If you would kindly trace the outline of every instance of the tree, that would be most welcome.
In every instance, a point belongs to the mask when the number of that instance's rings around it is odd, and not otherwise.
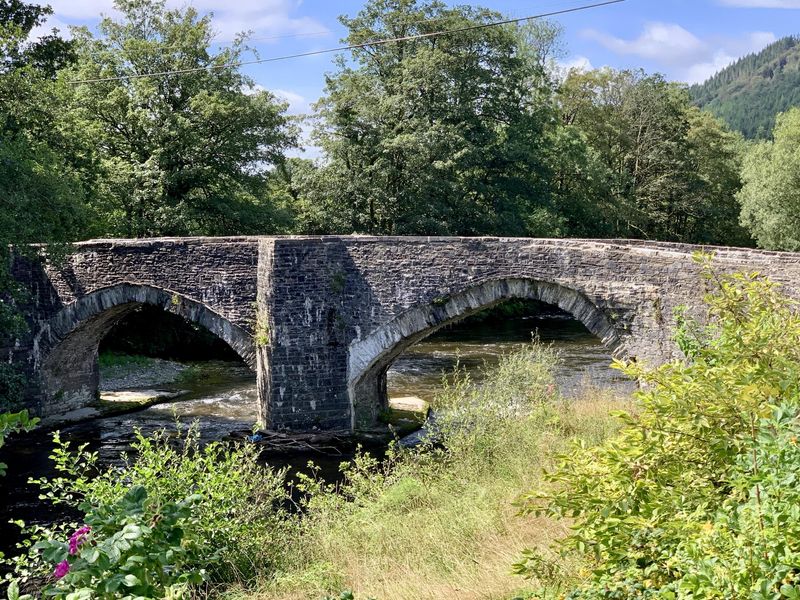
[[[760,246],[770,249],[800,251],[800,108],[795,108],[779,116],[773,134],[774,141],[761,142],[751,146],[745,158],[742,173],[744,185],[738,197],[742,206],[741,223],[747,227]]]
[[[295,143],[295,134],[284,109],[268,91],[256,91],[253,81],[241,73],[235,65],[246,50],[243,37],[237,38],[230,47],[211,52],[214,35],[210,16],[199,17],[196,9],[166,10],[164,0],[117,0],[115,6],[121,14],[119,22],[107,17],[100,22],[98,38],[85,29],[75,30],[79,63],[67,76],[77,82],[68,98],[70,108],[63,123],[77,140],[88,135],[96,149],[94,159],[103,171],[102,199],[95,204],[97,233],[133,236],[247,233],[270,231],[270,207],[260,194],[268,168],[283,161],[283,152]],[[143,78],[145,73],[177,70],[181,73]]]
[[[737,243],[746,239],[736,222],[734,195],[738,189],[738,139],[719,122],[691,107],[685,90],[657,75],[647,75],[643,72],[604,69],[586,72],[571,71],[556,98],[564,127],[577,129],[581,135],[570,134],[576,142],[571,153],[559,153],[561,163],[572,155],[573,167],[568,163],[559,170],[571,173],[563,202],[585,207],[570,217],[570,231],[586,231],[584,223],[593,203],[600,208],[593,226],[599,236],[639,237],[676,241],[712,243]]]
[[[334,231],[385,234],[500,234],[523,235],[552,233],[554,218],[547,203],[547,177],[544,159],[545,129],[550,117],[543,66],[530,58],[530,46],[524,48],[518,31],[511,27],[491,27],[410,41],[360,47],[352,51],[352,61],[339,57],[336,73],[327,79],[326,94],[318,105],[317,138],[328,158],[306,195],[328,215],[328,224]],[[440,1],[403,0],[370,0],[355,18],[340,18],[349,31],[347,43],[359,44],[372,40],[459,29],[493,21],[500,16],[488,10],[463,6],[449,8]]]
[[[55,127],[55,118],[58,111],[56,71],[73,59],[70,43],[57,37],[56,32],[29,42],[31,31],[51,13],[50,8],[25,4],[17,0],[0,0],[0,346],[6,345],[25,326],[14,309],[14,301],[19,300],[19,291],[9,273],[9,244],[16,244],[20,253],[25,250],[24,244],[36,242],[64,242],[75,238],[84,225],[82,206],[86,193],[66,148],[67,144]],[[22,385],[9,366],[0,367],[0,395],[9,400],[18,399]]]
[[[744,151],[744,143],[741,135],[732,131],[721,120],[710,113],[690,106],[686,111],[689,128],[687,132],[688,160],[693,179],[688,191],[688,209],[684,223],[687,239],[695,243],[724,244],[735,246],[751,246],[754,242],[748,232],[739,223],[740,206],[735,196],[742,187],[741,170]]]

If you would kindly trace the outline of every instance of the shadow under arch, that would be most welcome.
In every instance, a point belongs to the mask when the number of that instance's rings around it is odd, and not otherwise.
[[[375,424],[381,411],[387,407],[386,372],[395,359],[409,347],[441,328],[507,300],[516,299],[537,300],[558,307],[578,320],[614,354],[621,352],[621,339],[611,320],[585,295],[573,289],[554,283],[540,280],[508,278],[487,281],[429,304],[415,306],[373,331],[364,338],[350,344],[348,356],[348,389],[351,405],[352,429],[367,428]]]
[[[203,327],[228,344],[252,370],[256,371],[256,353],[255,342],[249,333],[223,316],[201,303],[168,289],[138,284],[123,283],[96,290],[67,305],[40,327],[34,339],[37,360],[35,367],[39,374],[43,395],[39,412],[44,416],[80,407],[96,400],[99,386],[99,371],[97,360],[99,343],[120,320],[141,305],[153,305]]]

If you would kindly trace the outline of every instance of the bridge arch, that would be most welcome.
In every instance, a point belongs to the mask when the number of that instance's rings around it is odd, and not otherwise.
[[[141,305],[153,305],[203,327],[228,344],[252,370],[256,370],[256,353],[254,340],[250,334],[204,304],[168,289],[132,283],[123,283],[96,290],[67,305],[41,325],[34,339],[36,366],[44,392],[39,412],[45,416],[81,407],[97,399],[99,372],[97,361],[99,343],[120,320]]]
[[[459,292],[407,310],[365,337],[350,344],[348,359],[348,391],[350,399],[353,429],[373,425],[387,404],[386,372],[395,359],[408,348],[441,328],[507,300],[516,299],[536,300],[559,307],[579,321],[616,355],[622,352],[622,345],[619,333],[607,315],[585,295],[574,289],[552,282],[530,279],[507,278],[486,281]]]

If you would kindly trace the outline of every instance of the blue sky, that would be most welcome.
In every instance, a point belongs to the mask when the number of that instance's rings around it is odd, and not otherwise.
[[[800,0],[627,0],[620,4],[557,17],[564,28],[567,53],[562,62],[569,65],[639,67],[664,73],[672,79],[690,82],[701,81],[739,57],[760,49],[781,36],[800,33]],[[221,42],[244,30],[252,30],[253,44],[262,58],[329,48],[337,45],[345,32],[336,16],[357,13],[363,2],[355,0],[167,0],[170,6],[192,5],[202,12],[212,12]],[[258,85],[276,92],[290,103],[291,113],[303,113],[322,92],[325,72],[331,71],[333,54],[246,67]],[[64,30],[71,24],[95,25],[101,14],[113,13],[113,0],[49,0],[56,13],[46,27],[56,26]],[[592,0],[487,0],[468,2],[461,0],[449,4],[479,4],[513,17],[520,17],[583,5]]]

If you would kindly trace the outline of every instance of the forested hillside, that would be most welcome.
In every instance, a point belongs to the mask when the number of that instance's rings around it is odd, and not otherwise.
[[[691,86],[690,92],[696,105],[709,110],[750,139],[756,138],[763,139],[769,137],[775,123],[776,115],[794,106],[800,106],[800,36],[790,36],[775,42],[758,53],[748,55],[718,73],[701,85]]]

